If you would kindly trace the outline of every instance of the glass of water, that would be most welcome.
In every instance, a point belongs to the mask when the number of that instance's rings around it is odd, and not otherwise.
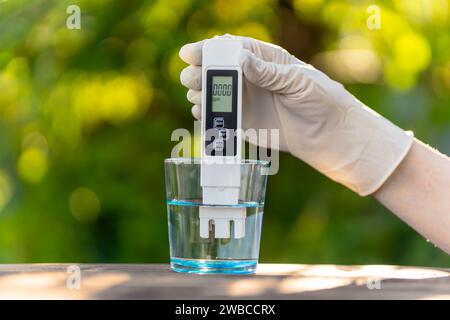
[[[202,189],[200,183],[200,177],[201,159],[191,158],[174,158],[165,160],[165,170],[168,216],[171,269],[178,272],[201,273],[250,274],[256,271],[258,260],[265,194],[269,165],[268,161],[252,160],[240,160],[241,171],[239,200],[237,205],[220,206],[226,208],[240,207],[245,209],[246,213],[245,228],[245,236],[241,238],[234,238],[232,232],[230,238],[215,238],[213,230],[214,226],[211,222],[209,226],[210,230],[208,239],[200,237],[200,229],[199,208],[209,205],[202,203]],[[233,222],[229,222],[233,231]]]

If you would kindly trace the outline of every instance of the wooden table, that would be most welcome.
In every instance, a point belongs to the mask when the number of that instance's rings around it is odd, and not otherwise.
[[[19,264],[17,265],[0,265],[0,299],[450,299],[450,269],[443,269],[378,265],[352,266],[321,265],[261,264],[256,275],[247,276],[217,275],[193,275],[170,272],[168,265],[153,264]]]

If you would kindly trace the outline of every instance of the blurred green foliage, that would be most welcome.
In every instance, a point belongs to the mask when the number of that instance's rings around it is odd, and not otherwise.
[[[299,0],[173,0],[142,1],[106,0],[86,1],[0,0],[0,263],[34,262],[168,262],[168,247],[163,164],[175,142],[170,142],[170,133],[177,128],[194,128],[185,89],[179,83],[179,73],[185,65],[178,57],[178,50],[183,44],[217,34],[229,33],[249,36],[280,44],[301,59],[311,62],[342,82],[364,102],[402,127],[414,130],[418,137],[449,154],[450,146],[450,3],[446,0],[397,0],[393,1]],[[315,263],[447,265],[450,259],[369,197],[363,199],[325,178],[297,159],[285,154],[281,158],[279,173],[269,179],[260,259],[265,262]],[[66,29],[67,5],[77,4],[81,9],[81,30]],[[381,29],[371,30],[367,27],[368,7],[375,2],[381,10]]]

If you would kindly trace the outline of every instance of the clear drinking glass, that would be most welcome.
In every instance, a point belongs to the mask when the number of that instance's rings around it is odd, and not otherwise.
[[[199,206],[208,206],[202,203],[202,189],[200,183],[200,175],[201,159],[191,158],[173,158],[165,160],[165,170],[168,216],[171,269],[178,272],[199,273],[212,273],[245,274],[254,273],[256,269],[259,255],[259,248],[266,186],[269,163],[265,161],[253,160],[244,160],[240,161],[241,171],[241,179],[239,201],[237,205],[223,206],[219,207],[241,207],[246,208],[245,238],[235,239],[232,234],[230,238],[218,239],[214,237],[214,233],[210,232],[209,238],[200,238],[200,231]]]

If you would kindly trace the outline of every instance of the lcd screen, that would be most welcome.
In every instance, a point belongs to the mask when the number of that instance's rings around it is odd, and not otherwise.
[[[212,112],[232,112],[232,88],[233,82],[232,76],[212,76]]]

